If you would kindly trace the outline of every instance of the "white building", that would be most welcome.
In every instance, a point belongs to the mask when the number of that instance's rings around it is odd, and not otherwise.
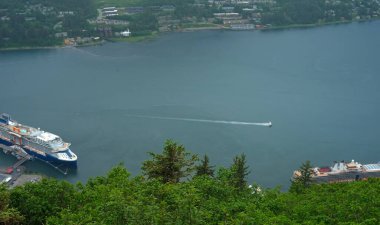
[[[124,37],[128,37],[131,35],[131,31],[130,33],[129,29],[126,31],[120,32],[120,35]]]

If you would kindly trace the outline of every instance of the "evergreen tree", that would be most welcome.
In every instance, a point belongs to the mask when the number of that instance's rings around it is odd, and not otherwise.
[[[299,172],[299,176],[295,176],[292,181],[292,183],[290,189],[291,192],[295,192],[298,193],[307,188],[312,184],[312,166],[309,160],[306,161],[306,162],[301,165],[298,171]]]
[[[204,155],[204,157],[201,161],[201,163],[200,165],[196,167],[196,176],[209,175],[207,176],[213,177],[214,175],[214,171],[213,167],[215,166],[210,166],[209,161],[209,159],[207,155]]]
[[[243,154],[234,157],[233,164],[231,167],[232,175],[231,179],[232,185],[236,188],[241,190],[245,188],[247,185],[246,176],[250,173],[249,168],[250,167],[246,165],[246,157],[244,153]]]
[[[180,145],[170,139],[165,142],[163,153],[159,154],[149,152],[153,159],[143,162],[142,170],[144,175],[145,175],[150,179],[155,178],[160,180],[164,183],[178,183],[182,177],[186,177],[191,174],[191,173],[195,168],[194,164],[198,159],[197,155],[194,155],[186,151],[183,145]]]

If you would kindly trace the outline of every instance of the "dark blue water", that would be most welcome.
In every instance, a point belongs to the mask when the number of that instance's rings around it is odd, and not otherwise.
[[[201,155],[208,154],[212,163],[218,166],[229,166],[236,154],[245,153],[251,170],[248,180],[269,187],[280,185],[287,187],[293,170],[306,160],[310,160],[315,165],[330,165],[333,160],[356,160],[363,163],[380,162],[379,146],[380,108],[380,21],[306,29],[259,32],[233,32],[213,31],[167,34],[151,42],[131,43],[109,43],[105,45],[86,48],[5,52],[0,52],[0,112],[7,112],[20,122],[58,134],[65,140],[72,143],[72,149],[79,156],[79,168],[77,172],[63,178],[72,181],[86,181],[90,176],[103,175],[113,166],[121,162],[134,174],[139,174],[141,163],[149,158],[147,151],[160,152],[164,141],[171,138],[185,145],[188,150]],[[273,128],[159,119],[129,116],[132,115],[254,122],[272,121]],[[41,162],[29,162],[25,165],[31,170],[52,176],[63,177]],[[7,164],[13,160],[1,155],[0,166]]]

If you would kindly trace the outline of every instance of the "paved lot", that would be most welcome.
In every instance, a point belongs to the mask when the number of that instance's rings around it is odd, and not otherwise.
[[[10,183],[10,188],[14,188],[14,187],[23,185],[29,182],[37,182],[41,180],[42,178],[42,176],[40,175],[32,175],[22,174],[24,175],[20,175],[11,185]]]

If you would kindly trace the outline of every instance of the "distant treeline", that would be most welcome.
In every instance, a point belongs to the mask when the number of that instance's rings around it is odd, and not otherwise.
[[[166,141],[162,153],[150,153],[151,159],[144,162],[142,166],[143,175],[134,177],[121,165],[114,167],[107,175],[89,179],[86,184],[73,184],[53,179],[45,179],[40,182],[27,184],[10,190],[3,185],[0,186],[0,224],[69,224],[111,224],[187,224],[191,225],[204,224],[287,224],[291,225],[300,224],[361,224],[376,225],[380,223],[380,179],[372,179],[347,183],[323,184],[311,184],[309,179],[294,180],[289,192],[280,192],[279,188],[264,189],[256,185],[249,186],[245,179],[249,171],[244,154],[236,156],[228,168],[216,168],[210,164],[210,160],[205,155],[200,162],[198,156],[186,151],[184,147],[172,141]],[[309,169],[311,164],[305,163],[300,169]],[[272,173],[277,173],[274,167]]]

